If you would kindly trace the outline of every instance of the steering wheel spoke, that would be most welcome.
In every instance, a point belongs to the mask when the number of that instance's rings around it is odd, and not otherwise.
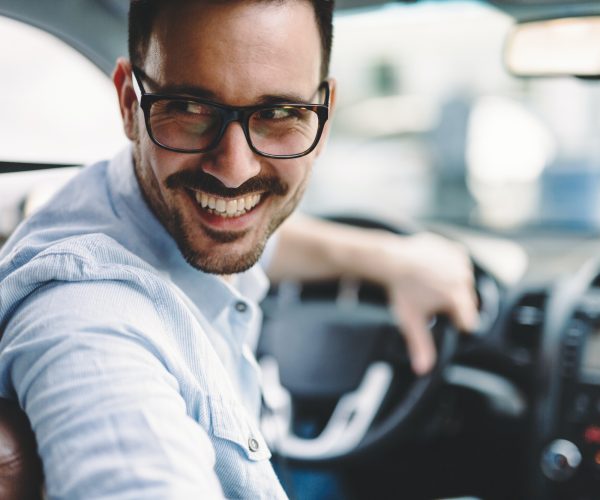
[[[437,364],[429,374],[418,377],[411,371],[407,348],[388,305],[385,289],[375,284],[347,278],[341,280],[315,283],[281,283],[264,304],[265,323],[258,354],[263,369],[265,402],[268,409],[263,418],[264,432],[276,451],[285,457],[312,462],[334,460],[356,456],[382,447],[412,433],[419,422],[419,418],[433,401],[457,346],[458,334],[445,317],[437,317],[429,326],[433,333],[437,350]],[[497,286],[487,278],[486,273],[475,265],[483,324],[486,331],[497,317]],[[333,404],[333,411],[319,434],[310,438],[297,436],[294,432],[298,423],[304,425],[302,413],[315,402],[319,408],[315,420],[321,424],[322,409]],[[368,219],[336,218],[338,222],[398,232],[392,228]]]
[[[393,376],[393,369],[388,363],[376,362],[369,366],[358,388],[340,398],[322,432],[316,438],[300,438],[293,433],[292,410],[292,399],[290,393],[280,384],[278,362],[272,357],[263,357],[260,362],[263,373],[264,397],[268,410],[263,418],[262,427],[266,430],[273,450],[287,457],[300,460],[309,460],[333,458],[346,454],[358,446],[367,433],[381,406],[390,386]]]

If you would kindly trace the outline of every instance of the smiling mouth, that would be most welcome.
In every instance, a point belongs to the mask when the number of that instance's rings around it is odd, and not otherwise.
[[[193,195],[199,207],[203,210],[211,214],[226,218],[232,218],[239,217],[248,213],[254,209],[261,201],[263,197],[262,194],[255,193],[236,198],[222,198],[200,191],[193,190]]]

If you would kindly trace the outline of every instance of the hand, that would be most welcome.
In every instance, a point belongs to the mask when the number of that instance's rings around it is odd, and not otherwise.
[[[478,320],[477,302],[472,264],[465,247],[429,232],[409,236],[386,235],[382,245],[377,252],[378,281],[387,289],[392,310],[406,341],[413,369],[419,375],[424,374],[431,370],[436,360],[435,345],[428,325],[435,314],[447,314],[457,329],[468,332],[476,328]]]
[[[400,236],[384,230],[360,228],[304,216],[296,216],[285,222],[279,231],[279,242],[268,270],[269,276],[274,283],[285,279],[303,281],[336,278],[344,276],[373,281],[387,289],[392,309],[407,343],[413,369],[418,374],[424,374],[433,367],[436,357],[435,346],[428,326],[431,318],[437,314],[447,314],[458,330],[473,331],[478,323],[477,303],[472,265],[466,249],[458,244],[430,233],[421,233],[410,236]]]

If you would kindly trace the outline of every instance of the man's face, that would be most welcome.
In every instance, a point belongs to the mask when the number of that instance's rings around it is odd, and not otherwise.
[[[245,271],[257,261],[269,236],[296,207],[305,188],[314,159],[320,148],[305,157],[293,159],[270,159],[252,153],[239,122],[230,123],[217,148],[206,153],[186,154],[167,151],[153,144],[145,129],[142,112],[138,111],[134,151],[137,176],[147,202],[175,240],[188,262],[203,271],[220,274],[230,274]],[[195,95],[233,106],[245,106],[265,103],[275,99],[310,102],[322,99],[317,91],[320,81],[321,47],[318,29],[310,2],[299,1],[280,4],[268,2],[184,2],[165,8],[156,21],[143,68],[148,77],[146,91]]]

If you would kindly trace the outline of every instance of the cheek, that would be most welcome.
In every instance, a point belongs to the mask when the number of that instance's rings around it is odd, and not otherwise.
[[[277,174],[281,180],[289,186],[290,193],[294,193],[298,191],[298,189],[304,186],[308,180],[311,172],[313,159],[312,155],[293,160],[280,160],[281,163],[277,163]]]
[[[171,175],[186,168],[185,162],[185,158],[182,159],[180,154],[170,152],[158,147],[148,139],[149,141],[141,140],[142,161],[145,169],[147,169],[149,174],[155,178],[162,190],[166,180]]]
[[[160,184],[162,186],[166,180],[175,170],[172,170],[173,164],[170,160],[169,162],[168,154],[166,155],[159,151],[153,151],[150,156],[151,160],[151,167],[154,175]]]
[[[154,144],[146,130],[145,123],[142,116],[139,125],[139,129],[142,133],[139,134],[136,143],[142,169],[146,176],[150,175],[156,179],[161,186],[166,178],[173,172],[169,172],[177,163],[173,153],[163,149]]]
[[[293,182],[295,183],[295,191],[299,190],[303,191],[307,184],[311,174],[312,170],[312,163],[313,161],[312,156],[309,158],[305,158],[300,164],[296,165],[291,169],[291,173],[294,177],[294,181],[291,181],[290,180],[290,184]]]

